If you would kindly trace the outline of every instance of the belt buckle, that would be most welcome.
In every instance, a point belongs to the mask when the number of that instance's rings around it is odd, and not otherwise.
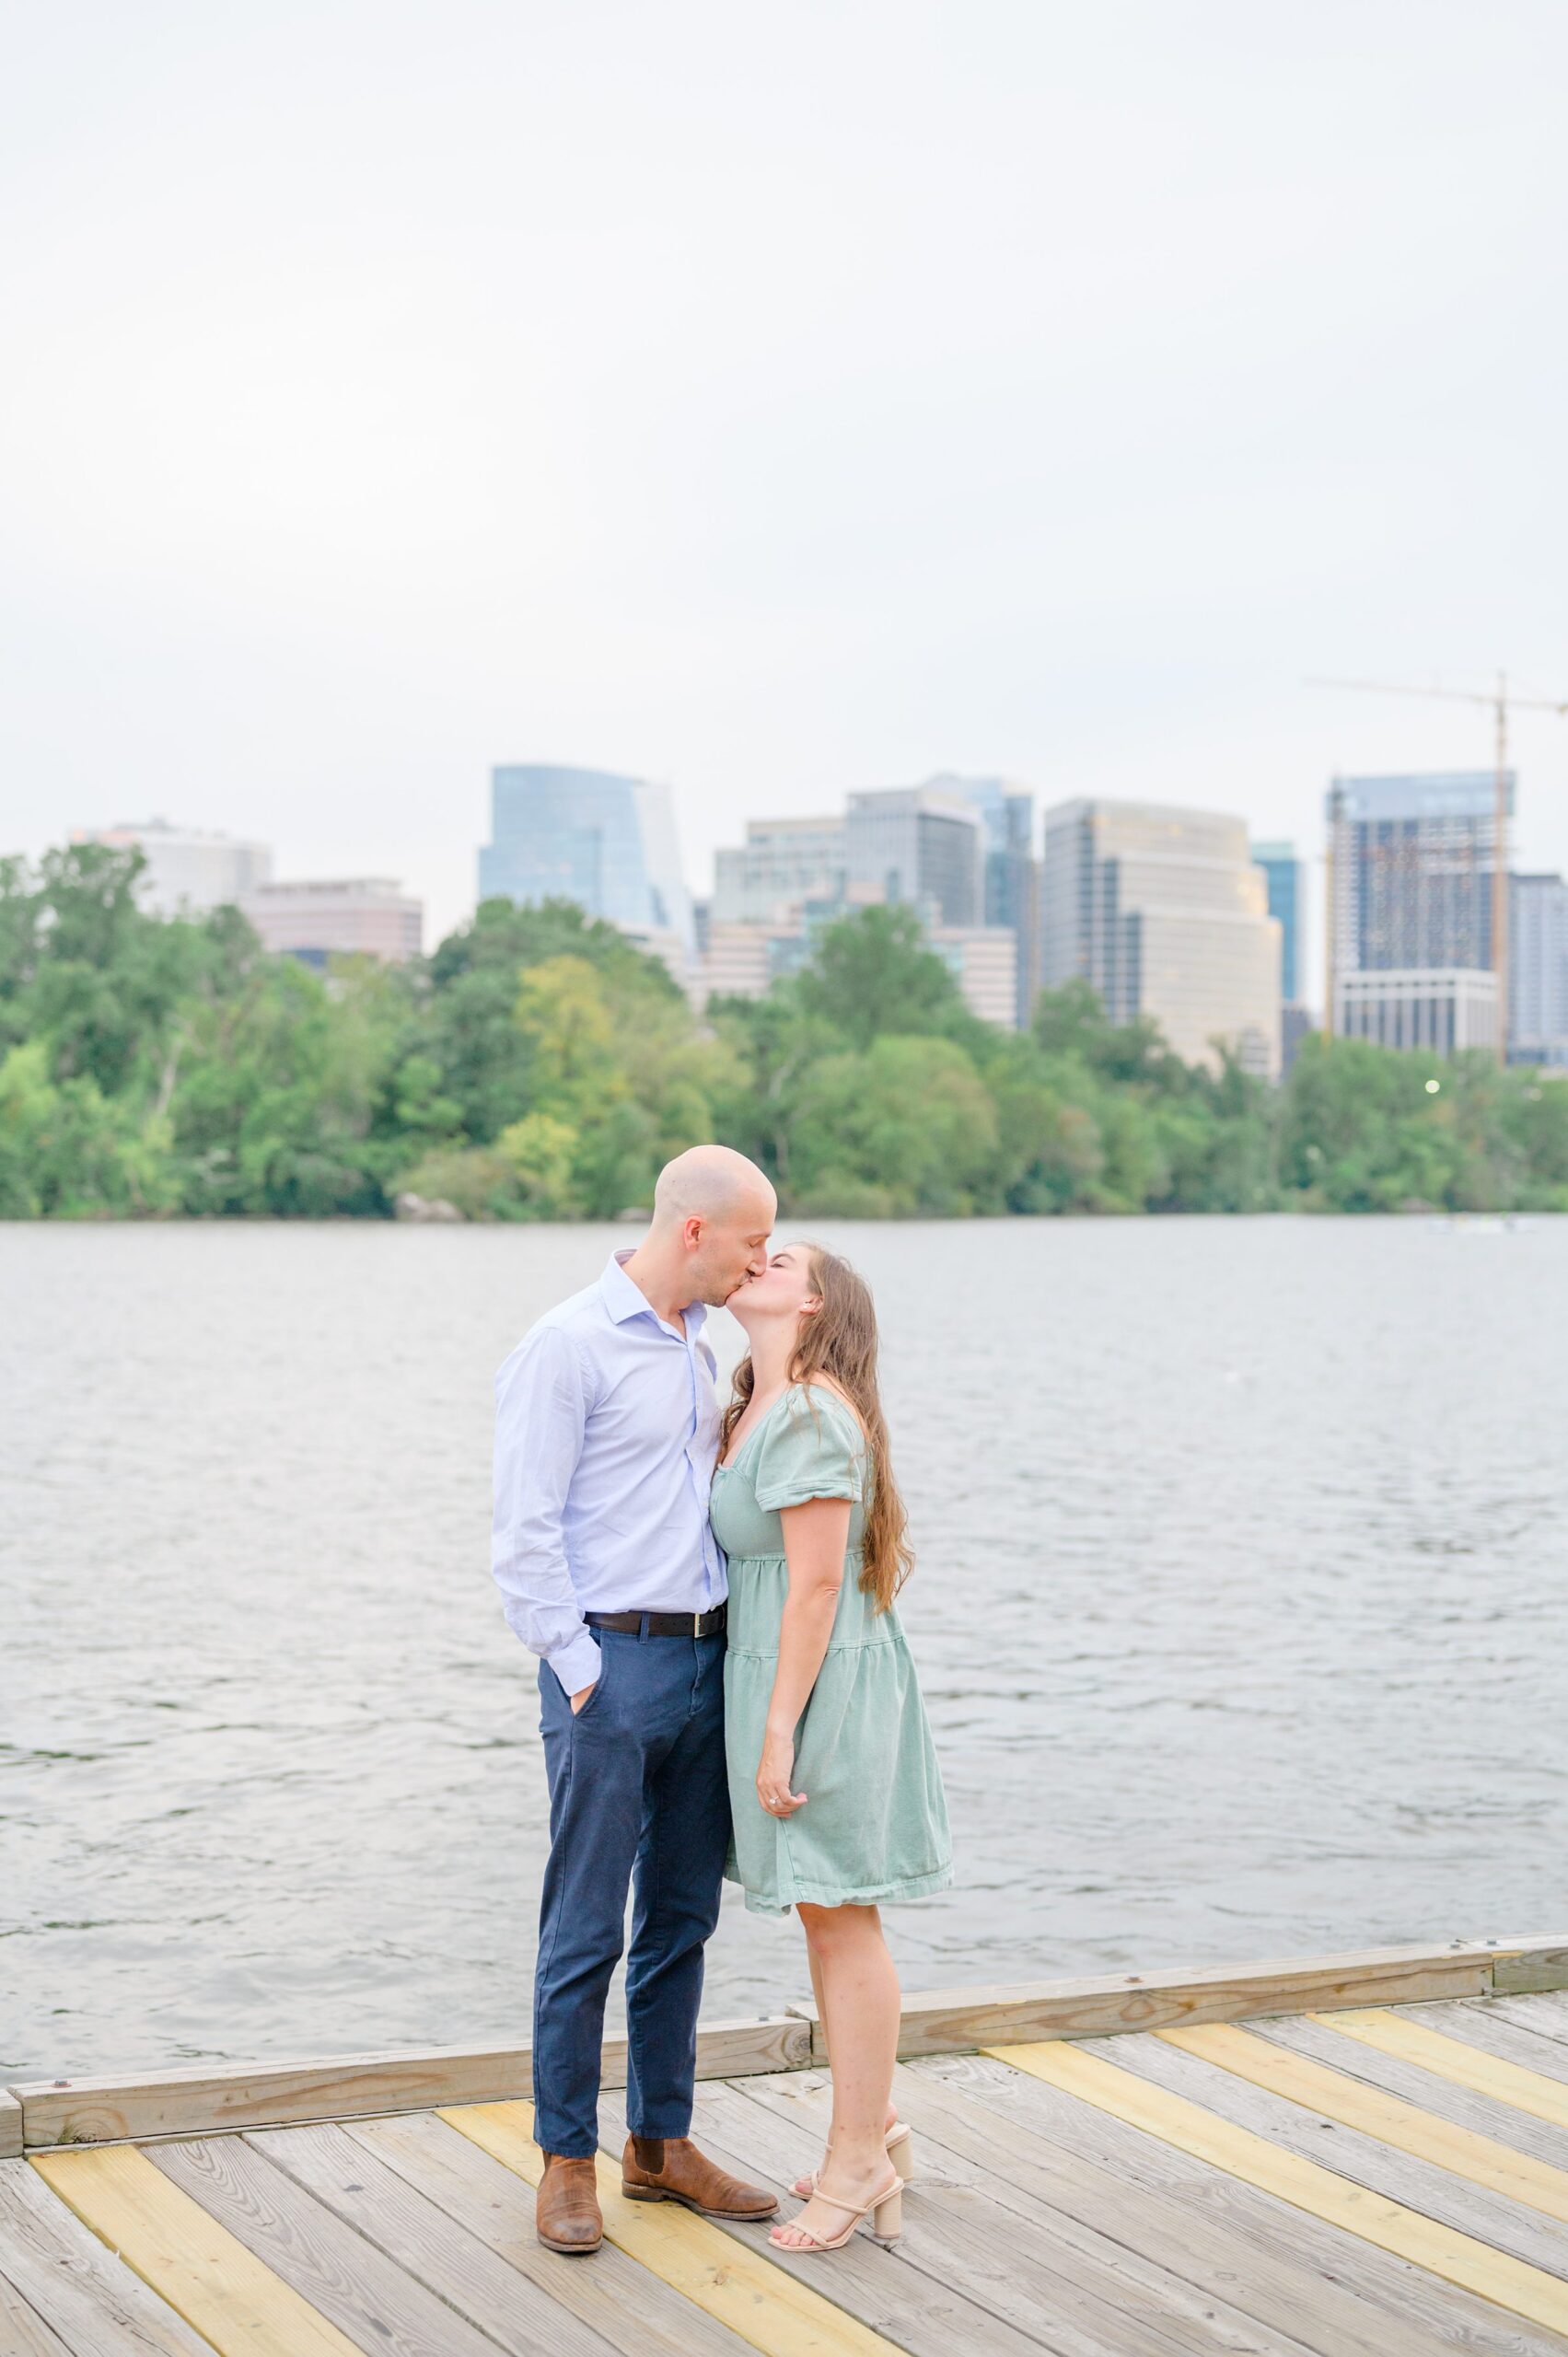
[[[693,1612],[693,1639],[700,1639],[701,1633],[701,1621],[703,1617],[702,1612]]]

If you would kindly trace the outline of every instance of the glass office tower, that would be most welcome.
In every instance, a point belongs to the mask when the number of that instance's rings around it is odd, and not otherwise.
[[[1172,1049],[1188,1062],[1217,1062],[1215,1040],[1223,1041],[1249,1072],[1277,1078],[1281,1061],[1280,925],[1268,912],[1264,880],[1252,862],[1242,820],[1228,816],[1161,805],[1081,798],[1046,812],[1043,947],[1044,981],[1050,987],[1081,975],[1092,983],[1111,1020],[1120,1024],[1144,1014],[1156,1019]]]
[[[1446,1054],[1481,1046],[1497,1051],[1499,1006],[1493,960],[1493,900],[1496,853],[1496,779],[1490,771],[1332,778],[1326,803],[1331,870],[1330,954],[1334,978],[1333,1030],[1397,1049],[1431,1048]],[[1505,777],[1507,808],[1513,811],[1515,781]]]
[[[1281,995],[1285,1005],[1297,1005],[1303,1001],[1303,941],[1306,913],[1306,863],[1297,856],[1294,843],[1282,842],[1255,842],[1251,856],[1264,875],[1269,912],[1280,922],[1282,937]]]
[[[675,943],[688,959],[695,954],[694,919],[679,861],[672,802],[668,786],[615,773],[543,765],[506,765],[492,771],[492,842],[479,853],[479,898],[504,897],[527,905],[562,898],[639,937]]]
[[[865,887],[884,901],[910,903],[928,911],[931,920],[950,926],[974,927],[981,924],[984,894],[982,827],[980,816],[961,794],[945,785],[856,792],[849,795],[846,839],[849,883]]]
[[[1509,1059],[1522,1062],[1568,1066],[1568,885],[1558,874],[1521,874],[1511,877]]]
[[[1035,853],[1035,801],[1029,790],[995,778],[968,778],[946,773],[929,781],[932,790],[956,794],[976,810],[981,820],[983,869],[981,922],[986,928],[1006,930],[1015,939],[1015,1020],[1018,1028],[1028,1028],[1040,984],[1040,864]]]
[[[1339,972],[1400,970],[1488,970],[1493,965],[1493,886],[1496,784],[1491,772],[1334,778],[1327,806],[1333,860],[1335,963]],[[1508,811],[1514,807],[1514,778],[1506,779]]]

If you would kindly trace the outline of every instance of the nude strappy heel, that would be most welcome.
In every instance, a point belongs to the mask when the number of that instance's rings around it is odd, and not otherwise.
[[[901,2234],[901,2204],[903,2181],[895,2168],[887,2186],[861,2207],[854,2208],[827,2196],[820,2197],[847,2218],[841,2233],[823,2238],[799,2227],[799,2221],[786,2222],[807,2235],[802,2243],[779,2242],[783,2225],[770,2229],[769,2242],[786,2253],[798,2256],[813,2255],[843,2247],[850,2241],[861,2221],[870,2215],[874,2238],[888,2246],[897,2241]]]
[[[886,2148],[900,2179],[905,2182],[912,2181],[913,2175],[912,2140],[910,2125],[896,2119],[886,2136]],[[818,2189],[821,2172],[818,2168],[793,2181],[790,2190],[803,2199],[807,2198]]]

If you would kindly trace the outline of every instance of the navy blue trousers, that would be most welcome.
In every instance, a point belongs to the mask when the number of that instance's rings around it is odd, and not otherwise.
[[[724,1739],[724,1635],[700,1639],[595,1630],[601,1655],[600,1678],[575,1717],[552,1667],[540,1662],[541,1729],[551,1802],[551,1850],[543,1882],[533,2021],[534,2137],[545,2151],[577,2158],[596,2153],[603,2020],[608,1989],[623,1947],[628,1891],[635,1896],[625,1987],[628,2027],[627,2119],[632,2132],[652,2138],[682,2138],[690,2132],[704,1945],[716,1924],[730,1824]]]

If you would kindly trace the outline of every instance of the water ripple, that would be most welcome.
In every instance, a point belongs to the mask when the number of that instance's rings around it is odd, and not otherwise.
[[[941,1747],[959,1852],[956,1889],[888,1920],[910,1986],[1156,1967],[1551,1927],[1564,1916],[1568,1591],[1560,1574],[1568,1480],[1559,1408],[1568,1221],[1476,1242],[1422,1222],[1192,1221],[869,1226],[828,1231],[872,1277],[883,1318],[889,1416],[921,1558],[903,1606]],[[0,1228],[6,1454],[0,1467],[0,2077],[526,2036],[545,1803],[532,1664],[503,1626],[487,1567],[491,1372],[538,1309],[594,1275],[623,1231],[224,1226]],[[716,2014],[771,2010],[807,1986],[797,1933],[727,1904],[709,1956],[706,2004]]]

